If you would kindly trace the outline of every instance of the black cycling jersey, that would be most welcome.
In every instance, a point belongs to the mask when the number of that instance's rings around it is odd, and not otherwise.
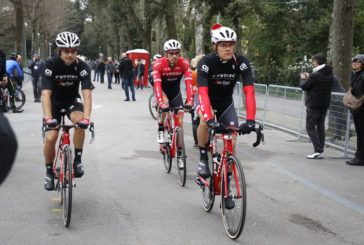
[[[239,75],[241,75],[243,82],[243,86],[252,85],[254,84],[250,63],[246,57],[242,55],[235,54],[235,60],[234,56],[230,61],[222,62],[216,53],[212,53],[201,58],[198,64],[197,75],[197,83],[198,87],[208,87],[208,93],[211,105],[215,108],[220,107],[228,106],[232,103],[233,99],[232,98],[234,86],[239,79]]]
[[[90,70],[89,66],[83,61],[78,59],[72,64],[68,66],[63,61],[60,56],[54,56],[46,60],[42,77],[42,89],[52,90],[51,100],[57,101],[63,103],[70,103],[76,100],[78,96],[80,81],[81,83],[81,90],[91,89],[92,85],[91,86]]]

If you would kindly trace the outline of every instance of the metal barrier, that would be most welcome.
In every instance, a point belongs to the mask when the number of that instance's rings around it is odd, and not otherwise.
[[[301,137],[309,139],[305,127],[306,120],[305,97],[305,93],[300,87],[293,87],[274,85],[255,84],[256,110],[256,120],[264,125],[271,126],[296,135],[299,141]],[[353,130],[353,125],[350,112],[342,103],[342,99],[345,94],[332,92],[331,103],[327,114],[325,123],[326,129],[326,144],[332,147],[344,151],[344,158],[348,157],[348,153],[355,153],[356,141],[355,130]],[[246,118],[245,101],[245,97],[240,83],[237,83],[234,93],[234,98],[235,106],[239,116]]]

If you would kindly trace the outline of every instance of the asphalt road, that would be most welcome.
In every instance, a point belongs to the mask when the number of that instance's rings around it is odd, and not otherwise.
[[[324,160],[309,160],[304,157],[313,151],[311,143],[294,141],[295,137],[274,129],[265,129],[266,144],[254,149],[251,145],[255,139],[251,135],[238,138],[237,154],[243,163],[247,184],[248,201],[247,216],[243,233],[237,241],[230,240],[225,233],[219,209],[220,197],[216,197],[214,209],[209,213],[204,212],[201,206],[200,189],[194,182],[197,170],[198,151],[192,148],[193,141],[189,114],[185,118],[185,143],[187,147],[187,182],[185,187],[179,187],[175,162],[170,174],[164,173],[162,158],[158,150],[156,139],[157,124],[148,113],[147,101],[152,89],[137,90],[135,102],[124,102],[125,96],[120,87],[115,85],[109,90],[97,83],[93,94],[94,104],[92,119],[95,123],[96,141],[92,144],[85,143],[83,159],[86,174],[77,183],[74,194],[71,224],[69,228],[64,228],[58,193],[44,191],[43,184],[45,170],[42,150],[41,131],[42,105],[33,102],[30,82],[26,80],[24,87],[28,100],[21,114],[6,113],[17,135],[19,146],[16,162],[8,178],[0,187],[0,245],[34,244],[243,244],[364,244],[364,167],[347,166],[342,159],[336,159],[343,153],[327,147]]]

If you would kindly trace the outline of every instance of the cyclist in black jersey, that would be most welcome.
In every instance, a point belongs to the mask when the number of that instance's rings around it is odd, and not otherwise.
[[[53,162],[55,155],[55,146],[58,136],[57,126],[60,122],[61,118],[61,110],[65,109],[68,117],[73,123],[79,125],[74,130],[73,142],[75,147],[74,170],[75,177],[81,177],[84,173],[83,167],[81,161],[82,152],[85,135],[84,131],[88,128],[92,105],[90,69],[88,65],[77,57],[78,48],[80,44],[80,40],[76,34],[69,32],[63,32],[57,35],[56,40],[57,50],[58,54],[48,59],[45,63],[42,78],[42,104],[45,120],[48,128],[56,130],[47,130],[44,152],[46,167],[45,190],[54,190]],[[84,104],[77,101],[77,97],[79,97],[79,86],[81,82],[81,87]]]
[[[255,103],[254,86],[250,64],[247,58],[242,55],[235,54],[234,49],[237,37],[235,32],[231,29],[227,27],[220,27],[212,32],[212,43],[216,52],[205,56],[201,59],[198,65],[197,72],[198,100],[195,100],[195,104],[200,103],[197,107],[197,111],[200,118],[200,124],[197,132],[200,151],[200,159],[198,175],[206,178],[210,176],[210,172],[208,166],[208,157],[206,149],[206,144],[208,141],[208,127],[216,129],[230,126],[239,127],[237,114],[234,105],[232,96],[234,87],[240,76],[242,77],[244,91],[246,98],[246,102],[247,118],[246,122],[240,125],[240,133],[249,133],[255,128],[255,115],[256,107]],[[235,153],[236,135],[233,135],[233,153]],[[217,121],[214,122],[213,112],[212,109],[216,110]]]

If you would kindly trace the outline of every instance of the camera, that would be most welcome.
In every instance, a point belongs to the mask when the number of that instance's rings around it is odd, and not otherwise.
[[[306,71],[306,66],[302,66],[301,69],[301,73],[305,73]]]

